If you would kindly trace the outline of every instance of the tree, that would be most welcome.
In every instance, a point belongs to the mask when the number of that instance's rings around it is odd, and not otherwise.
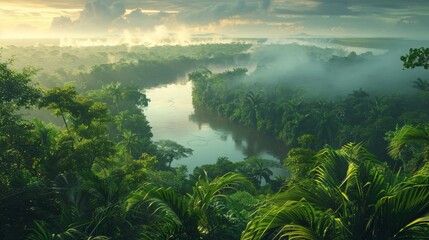
[[[141,113],[134,113],[130,111],[126,110],[125,110],[116,115],[114,120],[115,120],[116,125],[119,132],[130,131],[135,134],[139,136],[141,139],[145,139],[145,141],[150,143],[151,141],[150,140],[153,135],[151,131],[151,127],[145,115]],[[144,146],[147,147],[149,146]]]
[[[143,185],[137,190],[132,193],[126,202],[126,209],[128,214],[143,218],[147,215],[152,215],[153,219],[142,230],[142,239],[180,239],[184,240],[203,239],[235,239],[230,237],[240,233],[240,230],[234,229],[235,224],[233,216],[226,213],[227,209],[224,208],[227,195],[233,191],[242,188],[252,190],[252,185],[244,176],[234,173],[229,173],[211,181],[201,178],[194,186],[191,193],[186,195],[180,195],[170,188],[161,188],[148,184]]]
[[[397,160],[402,160],[402,167],[406,167],[408,165],[413,164],[411,172],[415,172],[426,163],[429,162],[429,127],[426,125],[410,126],[412,125],[406,125],[401,128],[391,133],[394,136],[389,139],[388,153],[393,159]],[[406,147],[413,144],[419,144],[423,146],[423,151],[421,151],[421,156],[417,156],[417,162],[413,162],[409,161],[409,163],[405,160],[403,154]]]
[[[293,148],[288,151],[287,157],[286,157],[283,162],[291,174],[291,179],[305,179],[310,177],[311,172],[310,170],[314,168],[315,162],[313,158],[316,152],[311,149],[305,148]]]
[[[42,95],[41,90],[37,88],[35,84],[31,82],[31,77],[37,72],[31,68],[25,68],[22,72],[16,71],[11,69],[10,65],[12,62],[10,59],[9,61],[0,63],[0,107],[4,107],[8,104],[12,104],[15,109],[18,109],[22,107],[29,107],[35,105]]]
[[[420,90],[425,92],[429,92],[429,84],[428,80],[423,80],[420,78],[417,79],[419,80],[414,81],[414,83],[413,87]]]
[[[40,161],[44,154],[44,149],[39,148],[40,140],[35,131],[35,127],[33,123],[24,119],[17,111],[23,108],[31,108],[37,103],[42,95],[41,91],[36,85],[31,82],[31,78],[35,71],[29,68],[18,71],[12,69],[11,66],[12,61],[0,62],[0,190],[0,239],[20,239],[25,237],[24,230],[26,226],[30,225],[40,209],[35,207],[42,202],[39,193],[47,194],[43,189],[43,183],[41,183],[44,179],[41,168]],[[50,201],[43,199],[45,203]]]
[[[319,100],[317,104],[316,109],[313,113],[315,120],[316,118],[314,130],[320,142],[321,141],[325,144],[333,144],[336,134],[338,127],[338,123],[335,110],[334,109],[333,103],[328,102],[323,100]]]
[[[349,95],[345,102],[344,106],[343,106],[345,110],[345,119],[346,121],[351,123],[352,124],[359,124],[366,120],[368,117],[368,111],[370,104],[370,94],[360,88],[359,90],[354,90],[351,95],[350,93]]]
[[[64,122],[67,132],[59,135],[56,142],[58,143],[53,155],[51,165],[55,166],[54,171],[58,173],[72,171],[90,171],[94,163],[101,165],[105,165],[108,161],[109,157],[115,152],[114,144],[108,137],[108,128],[106,123],[110,121],[111,117],[107,108],[106,104],[93,101],[78,94],[75,88],[67,85],[65,88],[55,88],[48,90],[40,102],[39,107],[46,107],[54,111],[57,116],[61,116]]]
[[[66,86],[64,89],[60,88],[54,88],[48,91],[43,98],[39,105],[41,107],[45,107],[50,110],[53,110],[56,116],[61,116],[65,126],[68,131],[70,131],[69,126],[66,115],[66,113],[70,113],[70,109],[75,105],[75,100],[78,94],[74,87]]]
[[[272,167],[276,167],[279,165],[277,162],[259,157],[253,156],[248,158],[247,158],[243,161],[237,163],[237,171],[248,177],[249,179],[253,179],[254,185],[261,188],[262,180],[263,178],[268,185],[271,181],[270,176],[274,175],[273,174],[271,170]]]
[[[189,148],[187,148],[171,140],[160,140],[154,143],[156,147],[157,151],[157,157],[162,167],[168,166],[167,167],[171,167],[171,164],[173,160],[177,160],[183,158],[188,157],[193,154],[193,150]]]
[[[119,147],[119,151],[125,160],[129,163],[138,155],[141,154],[142,146],[144,145],[142,141],[138,135],[128,130],[125,130],[122,135],[122,140],[116,145]]]
[[[424,69],[428,69],[429,67],[429,48],[426,48],[422,47],[420,48],[413,48],[409,49],[409,53],[406,55],[400,57],[401,61],[403,61],[403,66],[408,69],[408,68],[423,67]]]
[[[114,82],[106,85],[103,85],[101,90],[92,91],[92,95],[108,103],[112,103],[110,108],[111,112],[115,115],[122,109],[134,109],[138,107],[147,107],[149,102],[145,94],[140,91],[138,87],[127,87],[123,86],[120,82]]]
[[[285,103],[284,110],[282,118],[282,122],[283,128],[280,135],[283,141],[290,145],[294,142],[297,134],[298,134],[298,130],[302,123],[309,115],[308,113],[305,114],[301,113],[303,103],[301,99],[297,98],[292,98]]]
[[[382,164],[371,154],[359,144],[348,144],[337,151],[327,147],[317,154],[317,166],[312,170],[314,177],[305,181],[300,182],[285,191],[273,196],[268,202],[266,207],[261,209],[250,222],[242,235],[242,239],[283,239],[289,237],[289,239],[423,239],[427,234],[429,226],[429,188],[427,175],[416,175],[406,180],[401,176],[393,173]]]
[[[257,124],[259,116],[259,112],[262,102],[262,97],[260,93],[255,93],[251,91],[247,93],[244,99],[246,106],[248,110],[248,116],[249,123],[255,126]]]
[[[121,84],[120,82],[114,82],[103,86],[102,89],[106,94],[108,96],[112,98],[114,104],[116,104],[116,105],[123,100],[124,94],[124,88]]]
[[[134,239],[134,232],[131,226],[126,222],[122,216],[124,215],[123,200],[127,195],[129,190],[122,180],[113,175],[105,178],[101,178],[91,173],[87,173],[83,175],[72,173],[58,175],[53,186],[56,191],[57,200],[61,213],[57,216],[48,218],[44,221],[37,221],[28,239],[111,239],[105,236],[121,236],[128,239]]]
[[[224,175],[229,172],[236,172],[237,165],[234,163],[230,161],[228,157],[218,157],[216,163],[214,164],[207,164],[195,167],[192,174],[190,175],[190,179],[196,182],[197,181],[202,177],[206,176],[210,179],[214,179],[223,175]]]

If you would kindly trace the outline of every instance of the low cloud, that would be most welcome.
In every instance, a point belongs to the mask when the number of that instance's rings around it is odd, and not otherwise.
[[[314,96],[324,96],[335,97],[339,95],[349,94],[354,90],[362,89],[372,94],[379,94],[405,92],[415,91],[412,87],[412,82],[425,74],[424,70],[419,69],[415,69],[411,71],[404,71],[400,60],[400,56],[407,52],[407,48],[394,46],[388,51],[380,55],[374,55],[368,51],[372,49],[344,49],[339,46],[331,45],[332,47],[326,48],[328,41],[323,48],[298,44],[278,45],[263,45],[259,47],[255,47],[251,61],[260,64],[254,71],[250,73],[257,82],[277,84],[280,83],[302,90],[309,95]],[[413,46],[410,41],[406,46]],[[352,51],[361,51],[356,53]]]
[[[91,33],[105,33],[112,30],[120,32],[124,30],[132,30],[137,29],[151,31],[156,27],[162,25],[168,26],[189,25],[199,26],[220,22],[218,21],[232,17],[248,15],[258,12],[266,12],[271,5],[272,0],[259,0],[255,1],[235,0],[228,2],[211,2],[202,7],[200,3],[186,5],[176,12],[147,12],[140,8],[134,9],[127,13],[125,1],[107,0],[91,0],[85,6],[78,19],[74,20],[68,17],[63,16],[54,18],[51,25],[51,29],[58,32]],[[143,0],[141,4],[146,3]]]
[[[144,29],[148,30],[160,25],[162,25],[168,22],[171,14],[163,12],[153,13],[146,13],[140,8],[134,10],[128,14],[124,15],[120,18],[111,23],[111,27],[112,26],[119,29],[126,29],[130,30],[137,29],[143,30]]]
[[[335,16],[339,15],[343,16],[360,15],[366,15],[368,10],[383,10],[381,11],[375,11],[382,14],[387,13],[393,10],[408,9],[412,7],[428,8],[429,6],[427,0],[410,0],[406,1],[400,0],[376,0],[378,1],[370,0],[312,0],[310,4],[305,5],[304,9],[301,4],[298,9],[295,4],[290,4],[289,0],[283,0],[283,4],[277,4],[274,9],[274,13],[281,14],[315,15],[326,15]]]
[[[411,0],[407,1],[395,0],[303,0],[298,3],[294,0],[232,0],[206,1],[192,0],[162,1],[146,0],[142,1],[132,0],[90,0],[76,19],[63,16],[54,18],[50,28],[55,32],[67,35],[81,34],[92,35],[109,34],[120,35],[125,31],[140,33],[153,32],[157,26],[164,26],[170,30],[187,27],[190,33],[204,33],[231,34],[239,37],[243,32],[247,36],[264,37],[267,32],[278,37],[291,35],[297,33],[290,30],[290,25],[295,29],[305,29],[307,33],[318,36],[326,35],[335,36],[343,35],[352,36],[388,36],[395,37],[404,34],[424,38],[425,32],[425,25],[429,20],[427,13],[429,6],[426,0]],[[222,23],[241,23],[235,27],[225,28]],[[257,27],[266,26],[262,31]],[[84,0],[72,0],[76,3]]]
[[[58,17],[53,19],[51,26],[52,29],[58,31],[77,31],[85,33],[104,33],[110,28],[112,23],[120,18],[124,15],[126,11],[125,6],[123,3],[111,0],[92,0],[87,3],[84,8],[77,20],[73,21],[68,17]]]
[[[187,23],[195,24],[200,25],[219,21],[230,17],[239,16],[245,16],[260,11],[265,11],[269,8],[271,4],[271,0],[264,0],[257,2],[248,1],[242,0],[235,0],[230,2],[217,2],[210,4],[206,7],[201,9],[192,9],[181,13],[177,16],[179,21]]]

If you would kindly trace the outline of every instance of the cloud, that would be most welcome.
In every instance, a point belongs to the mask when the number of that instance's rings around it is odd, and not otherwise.
[[[235,16],[253,14],[258,11],[264,11],[268,9],[271,4],[271,0],[253,1],[237,0],[227,2],[215,2],[203,8],[199,9],[192,9],[185,12],[181,12],[178,16],[178,20],[182,22],[194,24],[201,25],[214,22],[218,22],[220,20]]]
[[[58,31],[62,29],[67,30],[71,30],[76,32],[91,33],[105,33],[110,28],[112,23],[122,17],[126,13],[125,5],[121,2],[113,0],[92,0],[85,4],[84,9],[80,12],[80,16],[77,20],[73,21],[68,17],[63,16],[54,18],[51,25],[51,29]]]
[[[423,36],[421,32],[429,10],[428,0],[300,0],[219,0],[215,1],[187,0],[171,0],[167,1],[145,0],[90,0],[84,7],[77,19],[68,18],[69,15],[52,19],[51,29],[57,31],[80,33],[109,33],[120,34],[124,31],[137,32],[153,32],[156,26],[166,26],[169,30],[187,27],[189,32],[202,33],[232,34],[237,37],[243,32],[250,36],[264,37],[267,32],[271,36],[275,34],[279,37],[294,34],[290,28],[291,24],[296,30],[305,28],[308,33],[313,35],[374,36],[398,36],[403,34]],[[71,0],[66,2],[76,10],[77,5],[82,6],[84,0]],[[35,4],[49,3],[49,0],[34,0]],[[225,27],[222,23],[240,23]],[[51,0],[52,4],[60,4],[60,0]],[[330,31],[339,29],[340,26],[343,31]],[[16,0],[28,2],[30,0]],[[259,31],[262,27],[264,31]]]
[[[108,29],[112,22],[118,19],[125,14],[126,10],[123,3],[110,0],[105,1],[101,0],[94,0],[87,3],[84,9],[80,14],[79,19],[74,22],[81,30],[87,31],[91,31],[98,30],[103,31]]]
[[[295,88],[303,90],[309,95],[316,96],[335,97],[339,95],[349,94],[354,90],[361,88],[373,94],[378,93],[384,94],[388,92],[396,93],[413,91],[411,82],[425,74],[423,69],[418,69],[411,71],[403,71],[402,63],[399,58],[407,50],[409,42],[407,47],[397,46],[392,46],[391,50],[381,55],[373,55],[369,53],[365,53],[368,49],[351,48],[346,50],[326,40],[325,44],[318,47],[313,46],[311,41],[307,43],[297,41],[301,45],[295,44],[278,45],[276,44],[267,44],[254,47],[251,57],[251,62],[258,64],[254,72],[250,73],[256,81],[260,81],[265,84],[271,83],[275,84],[279,83],[283,83]],[[350,53],[351,50],[361,51],[357,53]],[[305,44],[311,44],[306,47]]]
[[[353,15],[366,15],[368,14],[367,10],[374,11],[381,13],[387,13],[391,10],[398,9],[408,9],[412,7],[422,7],[428,9],[429,7],[427,0],[409,0],[405,1],[401,0],[334,0],[313,0],[304,5],[307,7],[302,7],[297,8],[295,3],[290,2],[290,0],[283,0],[282,3],[276,4],[274,12],[278,14],[287,14],[310,15],[344,15],[348,16]]]
[[[137,29],[151,31],[157,26],[165,25],[169,27],[187,24],[200,26],[215,23],[228,18],[247,15],[253,18],[256,12],[267,12],[272,3],[272,0],[244,0],[222,1],[211,2],[208,4],[203,4],[199,1],[181,1],[175,2],[182,2],[181,7],[177,7],[179,10],[173,13],[168,13],[164,11],[154,12],[143,11],[144,6],[134,9],[127,13],[125,3],[131,4],[131,0],[90,0],[81,12],[79,18],[73,21],[71,18],[62,16],[54,18],[51,25],[51,29],[55,31],[68,31],[88,33],[105,33],[113,29],[119,31]],[[141,1],[142,5],[146,3],[152,6],[154,1]]]
[[[120,29],[151,29],[162,24],[167,23],[171,15],[165,12],[151,13],[146,13],[140,8],[139,8],[132,11],[128,14],[124,15],[119,19],[112,23],[112,25]]]
[[[272,4],[272,0],[262,0],[260,3],[260,7],[263,9],[267,10],[271,5]]]
[[[395,27],[405,34],[410,35],[414,35],[415,33],[419,33],[423,36],[427,36],[427,28],[429,21],[429,16],[423,16],[416,15],[412,16],[408,16],[400,18],[396,23]]]
[[[350,5],[361,5],[376,8],[380,8],[401,9],[405,9],[411,6],[428,6],[428,4],[427,0],[409,0],[405,1],[401,0],[352,0],[348,1]],[[327,1],[329,0],[325,0],[323,1]]]
[[[352,15],[357,14],[350,9],[350,2],[345,0],[320,0],[313,2],[313,4],[308,4],[306,8],[296,9],[291,9],[286,6],[279,7],[274,11],[279,14],[286,14],[309,15]]]
[[[59,16],[61,17],[57,17],[53,18],[51,25],[51,29],[57,31],[66,31],[70,29],[72,25],[72,21],[71,18],[63,16]]]

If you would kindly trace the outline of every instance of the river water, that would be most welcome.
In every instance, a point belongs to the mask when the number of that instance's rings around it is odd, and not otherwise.
[[[218,157],[227,157],[234,162],[240,161],[250,156],[259,156],[268,159],[279,161],[284,158],[286,151],[284,144],[274,138],[260,134],[253,129],[234,124],[211,113],[201,110],[195,111],[192,102],[192,83],[185,78],[174,83],[145,90],[145,93],[150,100],[149,106],[144,110],[153,132],[153,140],[169,139],[175,141],[184,146],[193,149],[193,155],[187,158],[173,161],[172,166],[186,165],[190,173],[196,167],[205,164],[210,164],[215,163]],[[288,173],[283,169],[273,169],[276,175],[288,176]]]

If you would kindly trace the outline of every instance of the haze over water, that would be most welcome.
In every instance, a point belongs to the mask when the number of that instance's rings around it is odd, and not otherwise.
[[[173,162],[171,166],[186,165],[191,173],[195,167],[205,164],[211,164],[215,163],[218,157],[227,157],[234,162],[240,161],[247,157],[256,155],[269,159],[278,161],[286,153],[286,149],[282,143],[274,139],[263,135],[254,130],[234,124],[208,113],[199,114],[194,114],[194,108],[192,104],[192,83],[184,78],[175,83],[146,90],[145,93],[150,100],[149,106],[144,111],[151,126],[155,141],[163,139],[170,139],[184,146],[194,150],[193,156]]]

